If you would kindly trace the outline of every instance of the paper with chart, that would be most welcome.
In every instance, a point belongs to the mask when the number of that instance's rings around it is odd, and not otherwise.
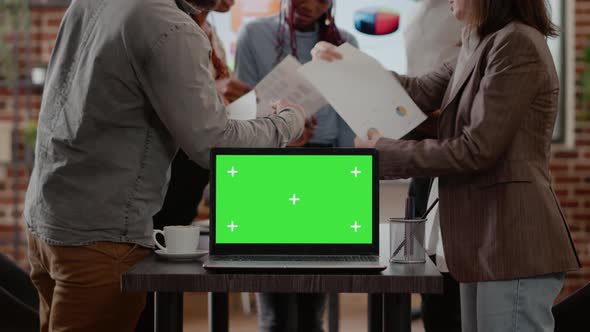
[[[282,99],[286,99],[302,106],[308,116],[312,116],[328,103],[320,93],[316,90],[314,86],[301,75],[298,70],[301,66],[297,59],[289,55],[258,83],[255,88],[258,104],[257,117],[263,117],[272,114],[272,102]]]
[[[374,128],[378,129],[383,136],[395,139],[399,139],[416,127],[427,118],[408,95],[396,78],[381,65],[378,61],[348,44],[342,44],[337,50],[343,55],[343,59],[329,63],[324,61],[313,61],[306,64],[299,69],[300,73],[311,82],[330,104],[350,126],[357,136],[365,138],[369,129]]]
[[[301,65],[293,56],[289,55],[257,84],[254,90],[235,101],[227,106],[228,117],[237,120],[248,120],[273,114],[272,103],[281,99],[285,99],[302,106],[308,117],[312,116],[329,103],[315,88],[313,84],[306,80],[298,71]]]

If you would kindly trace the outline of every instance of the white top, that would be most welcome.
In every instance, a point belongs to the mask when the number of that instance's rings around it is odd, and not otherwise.
[[[452,14],[447,0],[419,0],[415,11],[409,21],[404,32],[406,43],[406,51],[408,63],[408,76],[420,76],[436,69],[445,62],[451,62],[455,61],[460,49],[461,33],[462,25]]]

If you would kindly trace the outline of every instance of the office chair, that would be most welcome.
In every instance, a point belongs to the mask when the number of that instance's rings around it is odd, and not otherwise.
[[[0,320],[0,331],[19,331],[17,332],[39,331],[39,316],[38,312],[39,302],[37,291],[33,285],[27,273],[21,269],[3,254],[0,254],[0,308],[2,308],[2,320]]]
[[[553,306],[552,310],[555,320],[555,332],[562,332],[579,331],[585,327],[590,326],[590,315],[588,315],[588,308],[590,308],[590,282],[583,287],[572,294],[557,304]]]

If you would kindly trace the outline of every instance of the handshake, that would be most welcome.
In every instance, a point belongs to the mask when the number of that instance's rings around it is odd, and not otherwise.
[[[294,141],[290,142],[288,146],[293,147],[300,147],[305,145],[312,138],[313,138],[315,127],[317,124],[317,118],[313,116],[308,117],[303,107],[303,106],[292,102],[287,99],[281,99],[277,101],[272,103],[272,108],[274,113],[278,113],[283,110],[288,109],[298,112],[305,118],[305,124],[303,132],[301,136]]]
[[[288,109],[302,113],[306,119],[305,129],[301,137],[291,142],[289,146],[304,146],[313,136],[317,121],[313,115],[329,104],[349,126],[356,135],[354,146],[358,148],[374,148],[381,136],[393,139],[399,139],[425,121],[427,117],[409,96],[395,75],[383,67],[378,61],[348,44],[337,46],[324,42],[320,42],[311,50],[312,60],[302,65],[293,56],[288,56],[284,59],[253,88],[249,88],[249,92],[228,106],[230,118],[244,120],[267,116]]]
[[[290,142],[288,146],[293,147],[298,147],[303,146],[313,137],[315,127],[317,123],[317,118],[314,116],[308,116],[305,111],[303,106],[292,102],[285,98],[283,98],[271,103],[272,113],[277,114],[283,110],[289,109],[300,113],[305,119],[305,126],[302,135],[294,141]],[[247,84],[235,78],[229,78],[225,79],[216,80],[216,89],[226,105],[234,102],[253,90],[253,88]]]

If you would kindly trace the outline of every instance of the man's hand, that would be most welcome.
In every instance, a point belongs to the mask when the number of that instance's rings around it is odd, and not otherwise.
[[[368,140],[361,139],[361,138],[357,136],[354,141],[355,147],[358,148],[375,148],[376,145],[379,139],[382,137],[378,130],[374,128],[372,128],[367,131]]]
[[[231,103],[252,90],[252,87],[245,83],[241,81],[234,78],[230,78],[226,79],[216,80],[216,86],[217,90],[225,99],[229,103]]]
[[[285,109],[290,109],[299,112],[304,118],[308,118],[302,106],[298,104],[292,102],[287,99],[284,98],[277,101],[272,102],[271,105],[274,114],[278,114],[281,111]]]

